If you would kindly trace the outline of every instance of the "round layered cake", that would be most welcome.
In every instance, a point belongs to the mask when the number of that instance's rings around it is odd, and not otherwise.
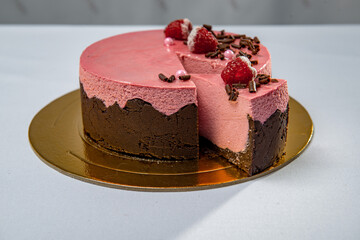
[[[174,160],[195,159],[199,158],[199,136],[208,140],[221,154],[250,175],[257,173],[272,165],[283,154],[286,138],[289,99],[286,80],[271,78],[271,57],[266,47],[255,41],[256,47],[244,46],[244,43],[255,40],[245,36],[221,32],[212,33],[217,39],[217,48],[211,53],[194,53],[186,42],[179,40],[165,41],[164,30],[153,30],[122,34],[98,41],[85,49],[80,58],[80,82],[83,123],[85,135],[94,142],[105,148],[119,152],[148,158]],[[221,75],[228,63],[240,56],[249,57],[258,77],[253,79],[255,90],[250,91],[246,84],[227,84]],[[186,72],[188,78],[171,77],[178,72]],[[227,58],[223,53],[230,49],[235,56]],[[160,74],[166,78],[159,77]]]

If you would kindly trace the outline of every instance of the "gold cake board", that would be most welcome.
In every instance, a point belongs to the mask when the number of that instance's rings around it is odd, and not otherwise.
[[[313,123],[306,109],[294,99],[290,97],[289,106],[289,120],[287,144],[285,150],[286,154],[281,160],[265,171],[250,177],[236,167],[220,157],[206,152],[201,154],[199,160],[167,161],[146,160],[101,149],[84,138],[82,127],[80,100],[80,90],[75,90],[55,100],[42,109],[33,119],[29,128],[29,138],[32,148],[41,160],[54,169],[64,174],[77,179],[104,186],[124,189],[146,191],[185,191],[206,189],[240,183],[254,179],[273,172],[285,166],[298,157],[309,143],[313,134]]]

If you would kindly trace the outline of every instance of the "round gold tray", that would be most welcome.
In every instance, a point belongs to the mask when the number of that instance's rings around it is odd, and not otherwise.
[[[29,136],[30,142],[36,154],[47,164],[63,174],[85,181],[105,186],[126,189],[148,191],[184,191],[206,189],[240,183],[260,177],[280,169],[296,158],[310,142],[313,132],[313,124],[307,110],[291,97],[289,103],[290,109],[289,114],[288,138],[284,157],[272,167],[256,175],[249,177],[243,172],[225,160],[205,151],[201,151],[199,160],[172,161],[151,161],[107,151],[99,148],[85,139],[83,135],[80,102],[80,93],[78,89],[55,100],[42,109],[33,119],[29,128]]]

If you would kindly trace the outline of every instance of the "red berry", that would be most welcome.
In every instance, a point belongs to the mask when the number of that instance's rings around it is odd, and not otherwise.
[[[223,81],[227,84],[239,83],[246,84],[250,81],[256,77],[257,73],[255,68],[251,67],[251,63],[248,58],[244,57],[239,57],[234,60],[230,61],[223,70],[221,74]]]
[[[174,21],[167,25],[167,26],[164,31],[166,37],[169,37],[174,38],[178,40],[186,40],[190,33],[192,29],[192,25],[190,21],[191,20],[184,18],[186,19],[179,19]]]
[[[213,35],[213,34],[203,27],[198,27],[194,29],[193,29],[190,34],[188,38],[187,44],[189,48],[190,51],[194,53],[206,53],[211,52],[216,50],[218,44],[217,40]]]

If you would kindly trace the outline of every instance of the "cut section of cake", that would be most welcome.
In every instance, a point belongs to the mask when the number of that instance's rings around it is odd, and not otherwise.
[[[260,172],[270,166],[282,156],[285,145],[288,119],[288,101],[287,82],[281,79],[262,85],[258,88],[256,93],[250,93],[248,89],[238,89],[239,93],[238,97],[236,101],[228,101],[229,97],[225,91],[225,84],[219,75],[210,74],[212,75],[191,76],[197,87],[199,118],[199,127],[200,135],[208,140],[215,145],[222,155],[245,171],[250,175]]]

